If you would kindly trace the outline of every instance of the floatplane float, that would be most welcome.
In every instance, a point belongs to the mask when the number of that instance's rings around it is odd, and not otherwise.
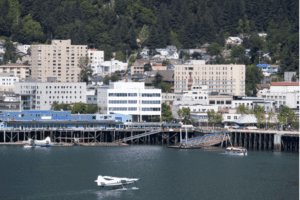
[[[25,148],[43,147],[48,147],[53,146],[53,142],[52,144],[50,137],[46,137],[46,139],[44,140],[36,140],[28,139],[28,141],[23,142]]]
[[[103,187],[108,187],[108,189],[115,190],[137,190],[139,189],[135,187],[129,188],[124,188],[124,185],[132,184],[133,183],[142,179],[134,178],[123,178],[107,176],[98,175],[98,179],[94,181],[96,182],[98,186]]]

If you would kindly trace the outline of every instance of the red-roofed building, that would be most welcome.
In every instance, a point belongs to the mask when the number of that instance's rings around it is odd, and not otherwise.
[[[273,82],[272,81],[271,86],[299,86],[299,82]]]

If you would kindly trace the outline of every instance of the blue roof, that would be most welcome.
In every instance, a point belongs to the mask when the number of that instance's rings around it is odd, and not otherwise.
[[[265,72],[272,73],[276,73],[277,71],[273,69],[270,69]]]
[[[257,67],[264,68],[266,68],[270,66],[270,64],[258,64]]]

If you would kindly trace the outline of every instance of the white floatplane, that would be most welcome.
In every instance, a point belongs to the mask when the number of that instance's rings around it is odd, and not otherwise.
[[[247,149],[242,147],[227,147],[226,149],[226,153],[236,155],[247,155]]]
[[[24,142],[24,147],[48,147],[53,146],[53,142],[52,144],[50,137],[46,137],[46,139],[44,140],[36,140],[28,139],[28,141]]]
[[[135,182],[141,180],[137,178],[122,178],[107,176],[98,175],[98,176],[97,180],[94,181],[98,183],[96,184],[101,187],[110,187],[112,189],[118,189],[122,188],[122,190],[127,189],[125,190],[130,189],[134,190],[135,189],[139,189],[134,187],[132,188],[124,188],[124,185],[127,185]]]

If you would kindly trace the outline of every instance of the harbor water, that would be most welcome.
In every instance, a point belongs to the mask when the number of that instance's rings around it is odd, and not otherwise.
[[[299,199],[299,154],[292,153],[248,151],[248,156],[237,156],[225,154],[225,149],[215,148],[185,150],[171,149],[160,146],[137,145],[126,147],[74,147],[24,148],[20,146],[0,146],[1,159],[0,170],[0,199],[70,199],[74,200],[121,199],[159,199],[163,200],[170,199],[241,199],[245,200],[262,199]],[[126,188],[135,187],[139,190],[107,190],[103,188],[99,188],[95,182],[99,174],[118,177],[141,178],[137,183],[125,186]]]

